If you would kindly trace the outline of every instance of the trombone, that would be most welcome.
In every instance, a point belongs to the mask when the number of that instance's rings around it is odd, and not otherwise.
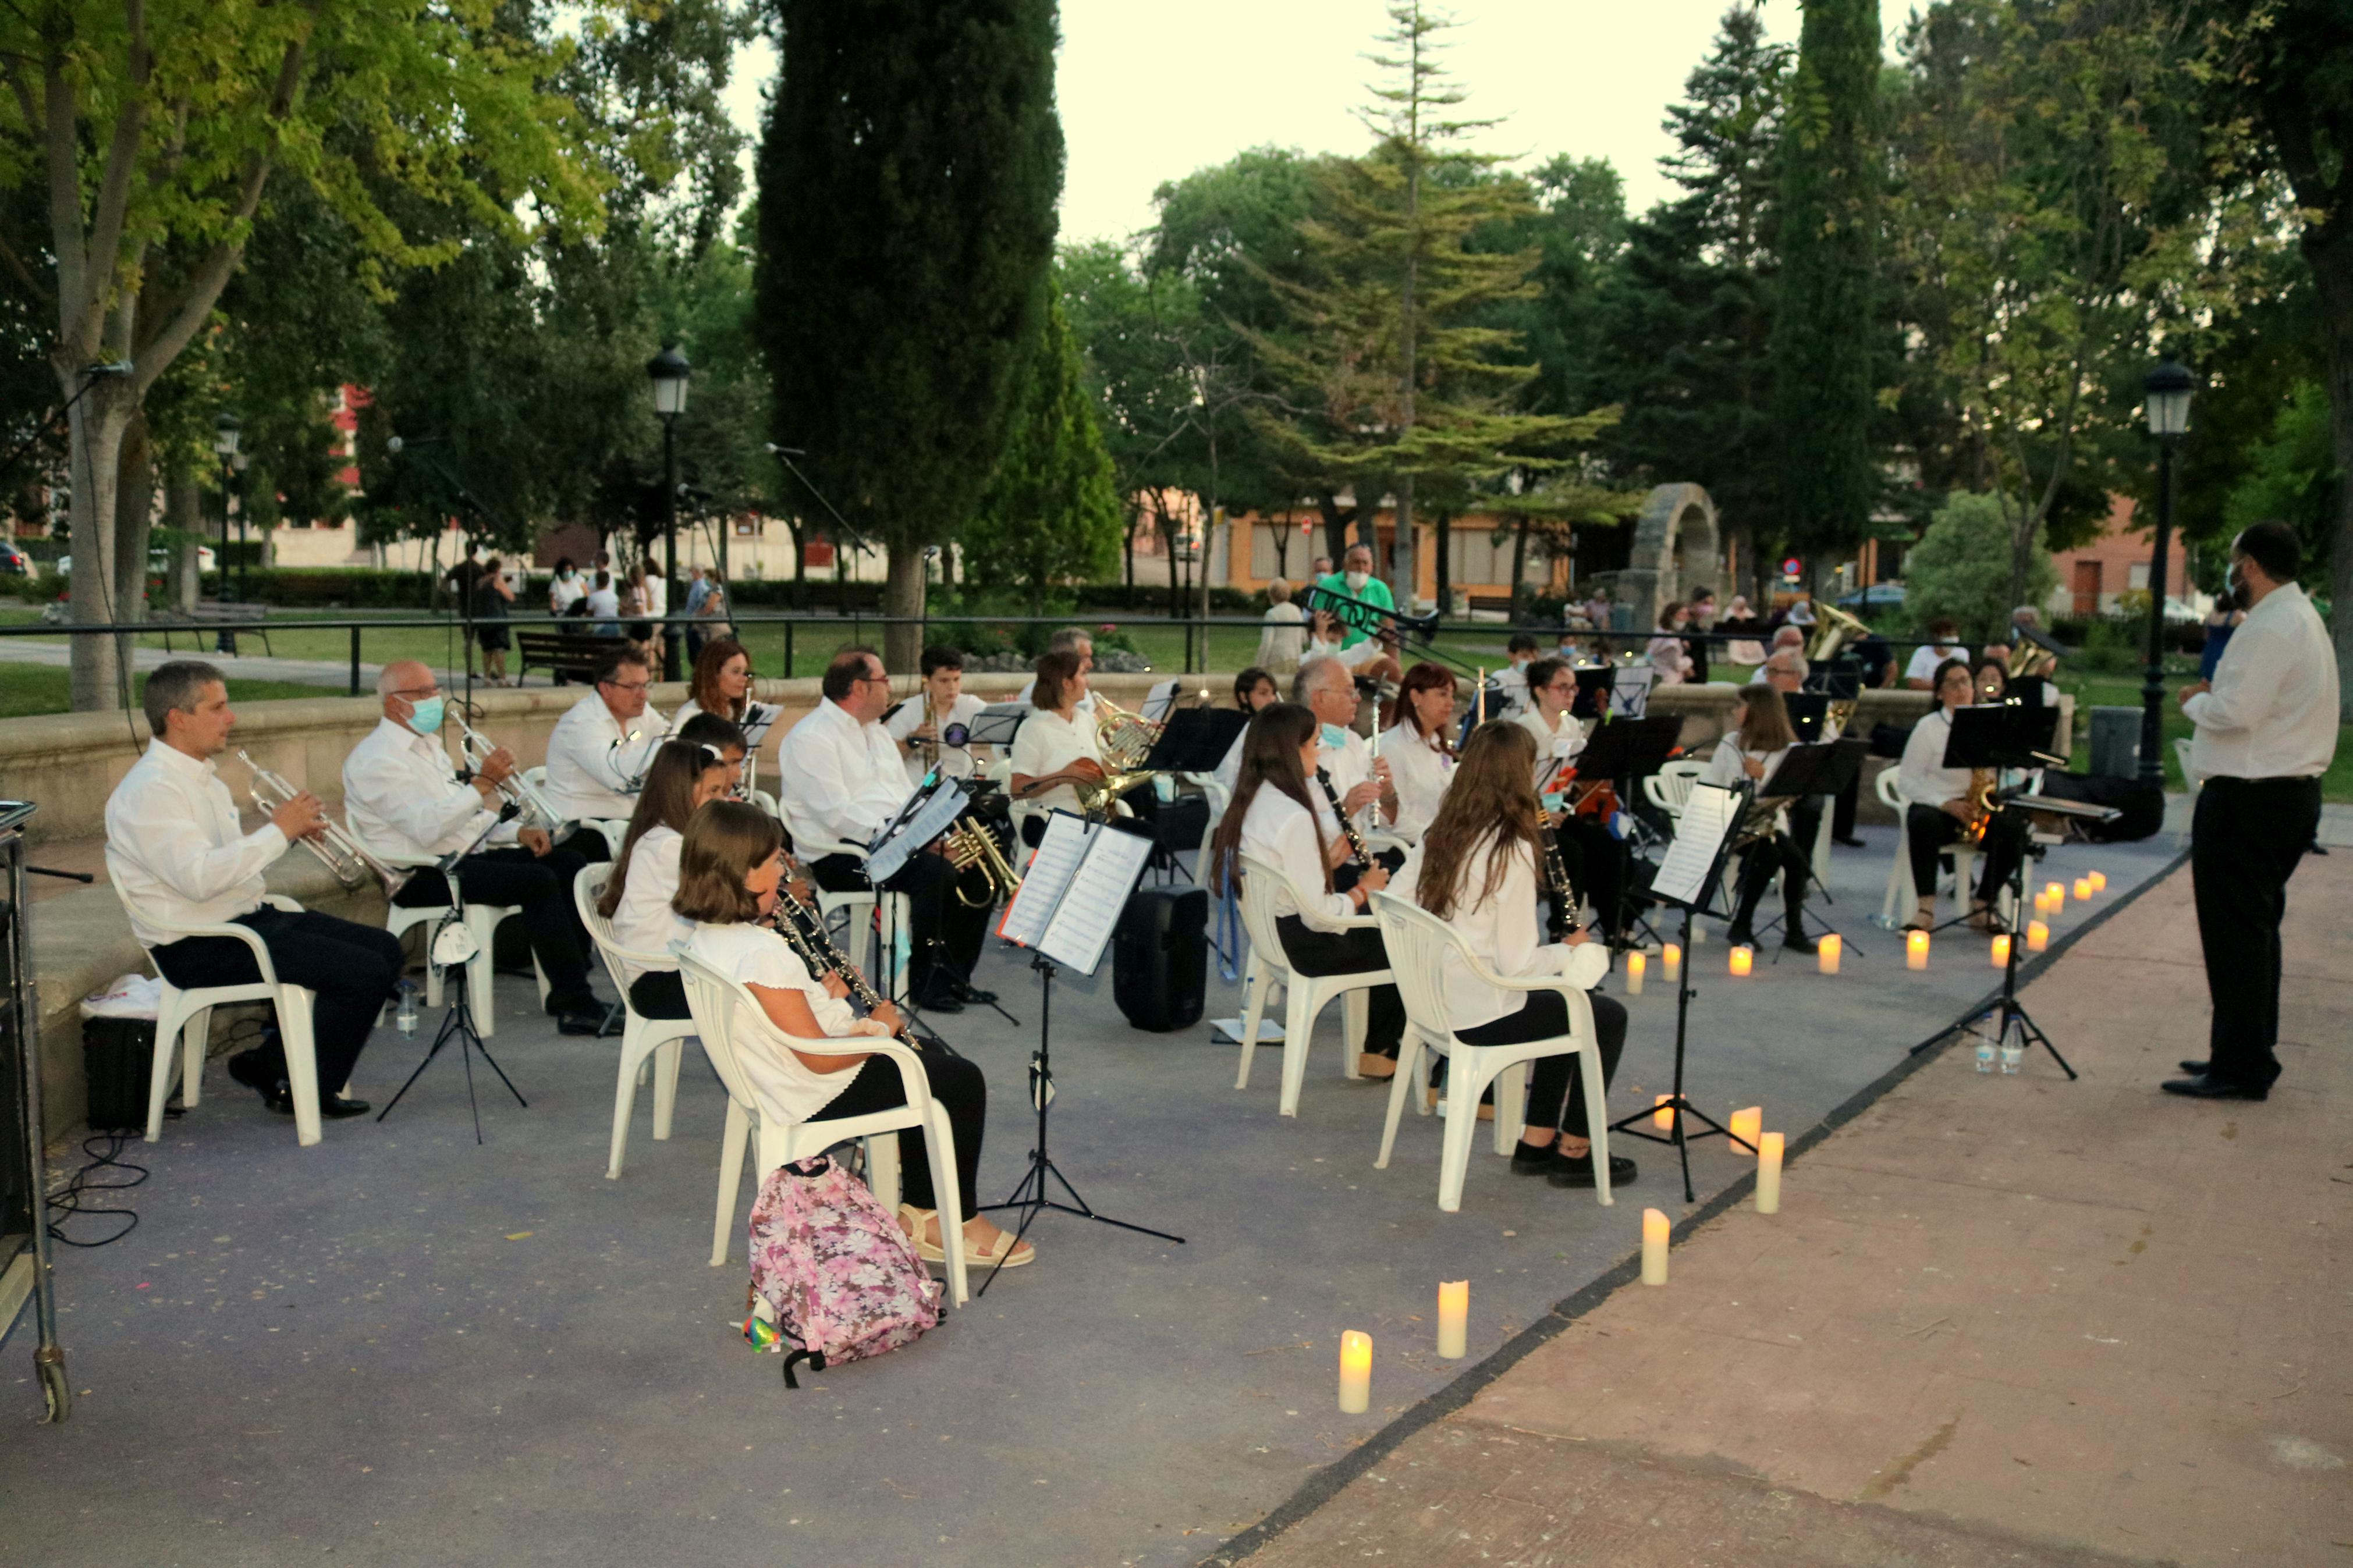
[[[387,900],[399,892],[414,873],[385,864],[356,842],[343,828],[322,816],[322,826],[315,835],[307,835],[296,841],[323,864],[346,890],[357,890],[372,875],[382,882]],[[235,754],[252,773],[250,797],[267,814],[271,814],[303,793],[282,776],[256,763],[243,748]]]
[[[540,826],[553,834],[560,831],[567,825],[565,817],[554,808],[544,795],[523,777],[521,770],[514,770],[494,786],[502,798],[516,806],[524,819],[523,826]],[[452,713],[461,736],[461,749],[470,768],[479,773],[498,748],[495,743],[470,727],[462,717]]]

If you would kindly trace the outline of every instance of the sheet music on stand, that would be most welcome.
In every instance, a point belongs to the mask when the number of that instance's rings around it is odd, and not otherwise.
[[[1155,845],[1152,837],[1102,825],[1091,825],[1078,816],[1059,809],[1050,816],[1047,830],[997,930],[1000,938],[1033,949],[1054,963],[1087,975],[1093,973]]]
[[[869,881],[878,887],[900,871],[911,856],[931,843],[953,825],[966,801],[963,786],[954,779],[941,780],[932,796],[910,816],[902,809],[903,824],[880,843],[871,847],[864,869]]]
[[[1146,721],[1156,723],[1164,721],[1176,701],[1182,684],[1179,679],[1172,679],[1154,685],[1149,690],[1140,709],[1140,717]]]
[[[1749,796],[1746,787],[1730,789],[1702,784],[1694,785],[1677,822],[1676,831],[1651,884],[1652,897],[1704,911],[1715,889],[1715,874],[1731,836],[1744,818]]]
[[[1613,705],[1616,711],[1625,717],[1639,718],[1646,716],[1647,701],[1656,679],[1657,671],[1647,664],[1619,667],[1614,679]]]
[[[1029,704],[1018,702],[988,704],[973,716],[966,727],[966,746],[1009,744],[1019,726],[1034,711]]]

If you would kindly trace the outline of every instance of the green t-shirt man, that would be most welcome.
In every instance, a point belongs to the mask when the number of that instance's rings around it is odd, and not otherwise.
[[[1345,629],[1341,647],[1349,648],[1364,641],[1380,626],[1381,614],[1366,605],[1377,605],[1381,610],[1394,611],[1395,602],[1387,582],[1372,574],[1370,552],[1362,546],[1352,547],[1345,559],[1345,571],[1320,579],[1318,585],[1366,602],[1365,606],[1326,601],[1323,607],[1329,608]]]

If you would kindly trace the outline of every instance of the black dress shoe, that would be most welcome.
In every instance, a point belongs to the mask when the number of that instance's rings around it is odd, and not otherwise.
[[[555,1019],[560,1035],[595,1037],[602,1032],[606,1016],[604,1008],[599,1007],[593,1009],[583,1009],[560,1013]]]
[[[974,986],[963,981],[952,982],[952,989],[958,999],[962,1002],[978,1005],[993,1005],[998,999],[997,993]]]
[[[935,982],[919,991],[913,1005],[918,1010],[927,1013],[952,1014],[961,1012],[964,1005],[954,988],[948,984]]]
[[[1834,836],[1831,842],[1836,845],[1848,847],[1858,848],[1868,847],[1867,842],[1859,837],[1851,836],[1841,837]]]
[[[1596,1185],[1596,1174],[1591,1153],[1573,1158],[1556,1152],[1546,1173],[1548,1184],[1557,1188],[1589,1189]],[[1631,1182],[1637,1174],[1636,1162],[1625,1156],[1612,1155],[1609,1159],[1609,1175],[1613,1185]]]
[[[372,1108],[368,1101],[329,1095],[322,1100],[321,1110],[322,1116],[332,1119],[341,1119],[365,1115]]]
[[[1725,939],[1728,946],[1757,946],[1754,932],[1748,926],[1736,923],[1727,930]]]
[[[227,1070],[233,1080],[261,1094],[267,1100],[276,1087],[282,1085],[284,1081],[266,1073],[258,1049],[248,1049],[232,1055],[226,1059]]]
[[[2192,1077],[2202,1077],[2209,1071],[2211,1064],[2210,1059],[2182,1059],[2177,1065],[2183,1073]]]
[[[1814,955],[1819,950],[1819,944],[1816,940],[1799,931],[1793,931],[1785,936],[1784,946],[1788,950],[1800,954]]]
[[[2164,1081],[2160,1086],[2166,1092],[2195,1099],[2263,1101],[2268,1099],[2269,1086],[2217,1080],[2207,1075],[2202,1074],[2189,1078]]]

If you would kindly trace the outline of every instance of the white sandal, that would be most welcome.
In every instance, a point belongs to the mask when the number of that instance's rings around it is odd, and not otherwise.
[[[926,1239],[923,1233],[927,1223],[936,1218],[936,1211],[923,1210],[903,1203],[899,1209],[899,1221],[923,1262],[945,1265],[946,1256],[941,1246]],[[967,1268],[998,1268],[999,1251],[976,1246],[966,1238],[965,1258]],[[1036,1260],[1035,1246],[1025,1239],[1018,1243],[1002,1263],[1003,1268],[1019,1268]],[[999,1243],[1011,1244],[1012,1233],[998,1231]]]

